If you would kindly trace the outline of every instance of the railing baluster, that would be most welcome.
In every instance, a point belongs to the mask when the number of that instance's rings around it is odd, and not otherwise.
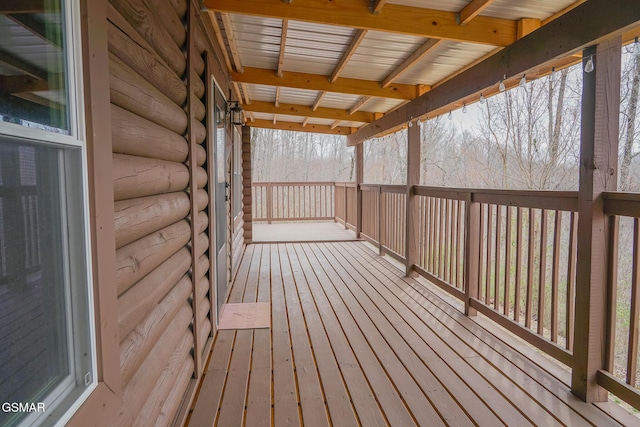
[[[504,296],[503,315],[508,316],[511,308],[510,299],[511,271],[512,228],[512,209],[510,206],[506,206],[506,215],[505,238],[505,266],[504,289]]]
[[[560,254],[561,236],[562,216],[562,212],[556,210],[553,233],[553,249],[552,272],[552,285],[551,318],[551,341],[556,342],[558,341],[558,321],[559,297],[558,293],[559,281],[559,270]]]
[[[516,249],[514,298],[514,322],[520,322],[521,300],[522,265],[522,250],[523,246],[522,242],[523,238],[523,219],[522,217],[523,209],[518,206],[516,214]]]
[[[567,274],[567,301],[566,338],[566,348],[571,351],[573,348],[575,316],[575,307],[574,303],[576,274],[577,252],[577,215],[575,212],[571,212],[570,218],[569,239],[569,247],[568,252],[569,256]]]
[[[500,205],[496,205],[495,240],[495,261],[494,265],[495,270],[494,275],[494,308],[496,311],[499,310],[499,299],[500,293],[499,289],[500,281],[500,273],[501,251],[501,234],[502,212],[502,208]]]
[[[485,221],[486,213],[486,204],[478,204],[480,213],[479,216],[479,245],[478,243],[479,251],[478,276],[478,292],[477,297],[480,298],[483,294],[482,290],[484,277],[485,277],[484,272],[486,265],[485,260],[485,252],[486,244],[483,244],[486,233]]]
[[[531,328],[533,296],[533,273],[534,269],[535,227],[535,216],[534,209],[529,208],[528,225],[528,252],[527,273],[527,277],[525,319],[525,325],[527,328]]]
[[[487,206],[487,235],[486,250],[485,285],[485,302],[488,306],[491,301],[491,265],[492,251],[493,229],[493,205],[489,204]]]
[[[548,235],[547,221],[548,211],[544,209],[541,212],[541,225],[540,248],[539,277],[538,298],[538,319],[537,332],[539,335],[543,335],[544,331],[546,292],[546,269],[547,247],[547,233]]]

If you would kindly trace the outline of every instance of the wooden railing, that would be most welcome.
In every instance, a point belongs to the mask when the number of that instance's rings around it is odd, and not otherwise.
[[[577,192],[539,192],[456,189],[415,186],[411,195],[417,204],[415,258],[411,269],[465,303],[467,312],[477,311],[568,366],[572,366],[576,266]],[[364,185],[360,186],[363,202],[362,237],[377,245],[381,253],[388,254],[401,261],[406,261],[406,217],[407,198],[406,186]]]
[[[334,182],[273,182],[269,183],[255,182],[252,184],[253,198],[253,221],[257,222],[264,221],[270,223],[274,221],[309,221],[334,220],[336,213],[334,209],[334,200],[336,196],[334,192]]]
[[[607,282],[608,296],[608,326],[606,348],[605,369],[598,371],[598,384],[636,408],[640,408],[640,398],[638,364],[638,355],[640,314],[640,194],[618,193],[604,193],[604,211],[608,216],[610,235],[608,247],[609,273]]]
[[[352,182],[335,182],[335,220],[345,225],[345,228],[349,228],[355,231],[356,223],[357,208],[356,201],[356,184]]]

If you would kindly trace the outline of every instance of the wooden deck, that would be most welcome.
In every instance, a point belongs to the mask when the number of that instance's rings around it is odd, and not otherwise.
[[[253,239],[254,243],[276,242],[305,242],[328,241],[345,241],[356,240],[355,233],[351,230],[345,229],[344,225],[332,221],[330,222],[309,222],[287,223],[253,223]]]
[[[489,426],[626,425],[637,424],[637,420],[612,403],[586,404],[571,394],[565,382],[565,372],[557,368],[551,373],[541,367],[552,363],[527,348],[520,352],[520,345],[503,332],[485,329],[477,322],[466,317],[418,280],[404,277],[401,271],[375,252],[365,242],[256,244],[248,246],[230,294],[229,302],[272,302],[272,328],[259,330],[219,331],[198,397],[189,420],[190,426],[256,426],[275,425],[338,426],[483,425]]]

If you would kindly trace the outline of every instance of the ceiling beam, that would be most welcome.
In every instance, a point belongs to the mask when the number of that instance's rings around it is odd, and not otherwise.
[[[278,62],[277,75],[282,78],[283,68],[286,45],[286,41],[288,29],[288,20],[283,18],[282,23],[282,29],[281,34],[280,49]]]
[[[236,45],[234,32],[233,28],[229,14],[223,13],[221,15],[223,26],[223,30],[227,37],[227,42],[229,46],[231,52],[231,56],[236,71],[242,72],[243,68],[238,50]]]
[[[323,125],[307,123],[304,127],[302,123],[285,122],[279,121],[275,124],[267,120],[259,120],[257,119],[251,123],[251,127],[260,128],[264,128],[281,130],[327,134],[340,135],[348,135],[352,132],[350,127],[339,126],[332,129],[330,125]]]
[[[442,40],[436,39],[429,39],[416,50],[384,78],[381,85],[384,88],[391,84],[396,79],[419,61],[442,42]]]
[[[471,0],[464,8],[459,11],[458,16],[458,21],[459,25],[465,25],[468,23],[479,14],[489,6],[495,0]]]
[[[360,0],[345,0],[328,2],[324,0],[308,0],[286,4],[278,0],[244,0],[240,1],[218,0],[203,0],[208,9],[222,12],[243,14],[351,27],[363,29],[414,35],[423,37],[453,40],[501,46],[508,46],[516,40],[516,21],[504,19],[480,16],[462,27],[457,24],[457,13],[393,4],[387,4],[378,15],[372,14],[367,6],[368,2]]]
[[[332,73],[330,78],[330,82],[335,82],[346,65],[351,58],[362,41],[367,34],[367,30],[357,30],[353,37],[349,45],[343,54],[340,60],[334,69]]]
[[[412,101],[377,120],[361,128],[349,137],[349,145],[356,145],[383,132],[399,128],[412,118],[418,118],[430,114],[441,114],[454,103],[495,86],[502,75],[506,75],[510,78],[535,70],[613,36],[623,34],[625,30],[640,24],[640,10],[637,6],[637,0],[618,0],[615,9],[611,7],[609,0],[589,0],[485,60]]]
[[[51,10],[45,10],[45,0],[22,0],[18,1],[14,0],[0,0],[0,14],[6,15],[13,14],[43,13]]]
[[[253,101],[252,104],[243,106],[244,110],[259,113],[278,114],[307,117],[312,118],[319,118],[335,120],[344,120],[368,123],[374,120],[374,114],[367,112],[360,112],[351,114],[347,111],[342,109],[326,108],[321,107],[314,110],[309,106],[293,104],[287,104],[281,103],[275,107],[273,103],[261,101]]]
[[[12,54],[2,50],[0,50],[0,62],[11,66],[22,71],[27,74],[33,77],[43,80],[47,80],[48,76],[47,71],[43,70],[24,61],[18,58]]]
[[[274,86],[348,94],[389,98],[396,99],[414,99],[417,95],[417,89],[415,85],[392,84],[385,88],[381,88],[379,82],[375,81],[346,78],[339,78],[333,83],[329,82],[328,76],[284,71],[282,77],[277,77],[274,70],[249,67],[245,67],[244,72],[232,72],[232,80],[240,83],[244,83]]]

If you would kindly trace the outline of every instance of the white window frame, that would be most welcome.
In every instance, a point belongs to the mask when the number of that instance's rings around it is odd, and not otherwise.
[[[65,300],[71,301],[71,287],[80,283],[87,288],[82,290],[86,295],[87,305],[82,308],[87,310],[88,326],[88,334],[89,343],[83,343],[83,348],[89,348],[91,371],[83,374],[85,387],[66,411],[58,416],[58,411],[52,410],[58,419],[51,419],[51,410],[41,413],[32,413],[23,420],[20,425],[28,425],[44,423],[63,427],[98,386],[95,316],[91,256],[89,201],[88,170],[84,108],[80,6],[79,0],[61,0],[64,17],[65,47],[68,125],[69,135],[24,126],[0,121],[0,135],[15,139],[63,148],[75,148],[80,150],[80,165],[71,161],[72,154],[65,153],[60,156],[59,170],[63,171],[58,184],[61,191],[63,227],[63,232],[69,239],[64,239],[65,265],[65,282],[72,285],[65,286]],[[44,401],[47,408],[68,397],[75,384],[73,374],[78,372],[78,367],[70,366],[70,376],[48,393],[49,399]],[[82,197],[81,218],[73,218],[66,205],[70,204],[67,189],[72,175]],[[67,329],[70,365],[78,360],[78,346],[73,344],[74,328],[79,326],[67,321]],[[84,263],[81,276],[70,264],[70,259],[81,259]],[[82,229],[71,230],[67,225],[82,221],[83,225]],[[76,310],[67,303],[67,319],[73,318],[72,311]]]

